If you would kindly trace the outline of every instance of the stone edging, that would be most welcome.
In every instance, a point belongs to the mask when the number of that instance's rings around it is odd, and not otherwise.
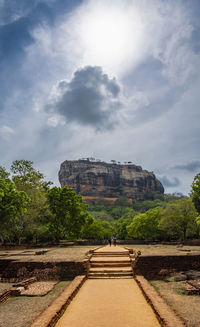
[[[29,327],[53,327],[61,316],[71,301],[74,296],[75,296],[79,289],[85,281],[86,280],[86,276],[77,276],[52,303],[48,308],[39,315],[36,319]]]
[[[99,246],[91,250],[89,250],[89,253],[93,253],[99,249],[103,247],[104,247],[104,245],[100,245],[102,246]]]
[[[129,251],[129,254],[133,254],[134,252],[135,251],[131,248],[129,248],[125,246],[123,246],[125,249]]]
[[[4,302],[9,298],[13,296],[19,296],[20,294],[20,290],[19,290],[15,288],[12,288],[8,290],[4,290],[3,292],[0,292],[0,304]]]
[[[149,283],[143,276],[136,275],[135,278],[136,281],[143,293],[146,299],[153,309],[159,321],[163,327],[182,327],[186,326],[182,319],[176,315],[163,299],[157,292]]]

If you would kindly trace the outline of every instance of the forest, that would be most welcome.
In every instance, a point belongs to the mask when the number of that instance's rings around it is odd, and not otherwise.
[[[61,240],[76,240],[80,239],[105,240],[113,236],[121,240],[171,241],[179,240],[184,241],[187,239],[197,239],[200,235],[200,174],[196,175],[191,186],[191,191],[189,197],[179,194],[163,194],[155,193],[152,200],[129,203],[126,198],[122,197],[117,199],[113,206],[102,199],[95,203],[89,205],[83,202],[81,195],[77,194],[71,189],[65,186],[61,187],[53,186],[53,183],[45,181],[45,176],[39,171],[34,168],[33,162],[26,160],[14,160],[8,172],[4,167],[0,167],[0,241],[2,245],[7,244],[32,244],[43,243],[48,244],[57,243]]]

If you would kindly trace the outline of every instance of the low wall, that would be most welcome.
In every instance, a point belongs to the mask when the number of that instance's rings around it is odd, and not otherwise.
[[[194,255],[187,254],[189,255],[174,255],[140,256],[137,260],[136,264],[135,265],[135,273],[139,275],[142,275],[146,277],[151,277],[158,274],[159,273],[161,269],[175,270],[179,271],[194,270],[200,270],[200,255],[196,254],[198,255],[192,254]]]
[[[12,296],[19,296],[20,294],[20,290],[19,290],[12,288],[14,289],[6,290],[2,291],[4,292],[0,292],[0,304],[4,302],[9,298]]]
[[[88,260],[79,261],[61,262],[20,262],[12,260],[0,260],[0,276],[2,281],[7,281],[14,282],[18,281],[35,276],[39,280],[69,280],[79,275],[86,275],[87,271]]]
[[[74,278],[79,275],[86,275],[88,267],[88,260],[78,261],[52,262],[18,262],[20,261],[2,259],[0,262],[0,277],[2,281],[6,281],[15,282],[20,281],[27,278],[35,277],[39,280],[69,280]],[[163,269],[182,271],[191,270],[200,270],[200,255],[189,254],[187,255],[172,255],[142,256],[138,257],[136,262],[134,266],[135,273],[147,277],[151,277],[156,275]]]

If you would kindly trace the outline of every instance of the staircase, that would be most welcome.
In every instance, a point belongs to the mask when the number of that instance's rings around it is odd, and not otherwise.
[[[89,280],[90,279],[114,278],[133,278],[133,271],[132,269],[130,255],[128,249],[126,252],[125,250],[121,251],[114,247],[112,251],[112,247],[110,248],[106,248],[106,250],[102,251],[99,250],[94,252],[93,253],[92,257],[90,259],[90,267],[88,275]]]

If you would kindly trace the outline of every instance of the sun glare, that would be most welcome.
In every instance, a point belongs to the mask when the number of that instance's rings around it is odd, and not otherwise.
[[[80,18],[79,23],[76,27],[76,36],[75,38],[80,40],[79,44],[82,52],[82,60],[83,64],[100,65],[107,69],[115,73],[121,73],[128,67],[130,67],[130,62],[135,63],[139,60],[142,41],[144,32],[141,18],[137,9],[134,10],[129,8],[111,7],[110,9],[107,7],[102,7],[97,10],[94,8],[90,8],[90,10],[84,12]]]

